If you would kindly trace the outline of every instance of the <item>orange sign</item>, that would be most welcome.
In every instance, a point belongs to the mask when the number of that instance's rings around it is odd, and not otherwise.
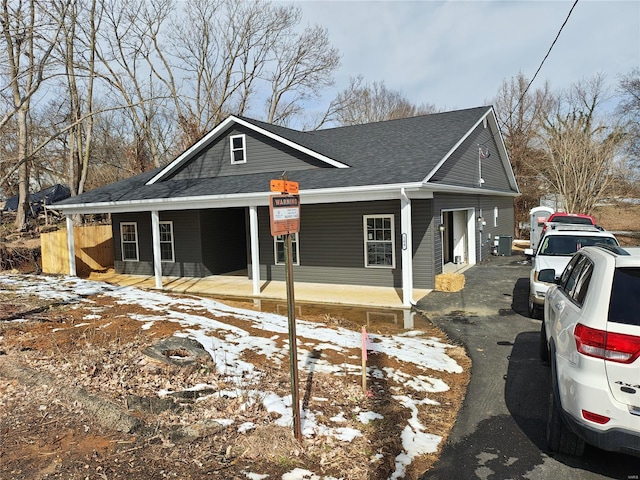
[[[271,232],[272,236],[284,235],[298,232],[300,223],[300,199],[298,195],[283,195],[275,196],[270,197],[269,207],[271,223]]]
[[[270,191],[284,193],[297,194],[299,190],[299,186],[298,182],[282,180],[270,180]]]

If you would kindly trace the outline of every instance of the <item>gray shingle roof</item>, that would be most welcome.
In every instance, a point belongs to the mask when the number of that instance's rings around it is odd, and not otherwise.
[[[350,166],[350,168],[320,168],[291,172],[288,179],[298,181],[303,189],[333,188],[421,182],[465,135],[472,129],[491,107],[486,106],[468,109],[374,123],[303,132],[242,117],[236,117],[252,125],[332,159]],[[181,180],[163,180],[150,185],[145,184],[162,170],[157,169],[82,194],[55,204],[57,206],[174,198],[264,192],[275,173],[268,173]]]

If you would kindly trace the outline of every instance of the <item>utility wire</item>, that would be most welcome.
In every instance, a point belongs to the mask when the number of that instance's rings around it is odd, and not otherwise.
[[[566,25],[569,19],[579,0],[575,0],[572,6],[551,45],[532,78],[529,82],[524,91],[521,95],[516,104],[509,114],[509,118],[514,114],[517,109],[527,93],[533,82],[542,68],[542,67],[549,56],[559,37],[562,31]]]

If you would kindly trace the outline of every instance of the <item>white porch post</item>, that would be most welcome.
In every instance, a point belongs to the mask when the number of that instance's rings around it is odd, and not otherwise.
[[[412,234],[411,211],[411,201],[406,194],[405,190],[401,188],[401,222],[402,276],[403,305],[407,307],[413,305],[413,274],[412,251]]]
[[[161,259],[160,242],[159,219],[159,211],[151,211],[152,229],[152,238],[153,258],[155,282],[155,288],[162,289],[163,285],[162,280],[162,268]]]
[[[69,276],[77,276],[76,265],[75,253],[74,232],[73,220],[71,215],[66,215],[67,241],[68,248],[69,268]]]
[[[253,295],[260,295],[260,272],[258,222],[257,206],[249,206],[250,220],[250,238],[252,266]]]

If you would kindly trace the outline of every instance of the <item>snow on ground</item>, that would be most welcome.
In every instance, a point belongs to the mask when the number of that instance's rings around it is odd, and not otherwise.
[[[289,351],[287,343],[283,349],[276,340],[288,337],[288,319],[281,315],[231,307],[212,299],[175,297],[158,291],[150,291],[69,277],[58,277],[11,275],[0,275],[0,290],[15,290],[57,303],[91,307],[91,296],[106,295],[123,304],[136,304],[158,314],[130,315],[132,319],[140,321],[143,328],[148,328],[152,323],[170,318],[185,327],[181,334],[197,340],[210,354],[219,372],[238,383],[245,393],[250,392],[247,402],[261,401],[267,410],[279,414],[278,425],[293,426],[292,400],[291,395],[283,397],[271,392],[261,392],[250,389],[258,375],[253,365],[241,359],[242,352],[248,350],[264,355],[288,367]],[[427,397],[428,393],[445,391],[450,389],[442,380],[425,375],[409,375],[398,369],[367,367],[368,377],[389,378],[408,386],[415,392],[414,396],[399,395],[392,397],[412,413],[402,434],[404,452],[395,458],[396,470],[390,479],[402,478],[408,466],[416,456],[436,451],[441,437],[428,433],[418,419],[418,406],[436,403]],[[330,328],[320,323],[296,320],[299,368],[301,372],[315,371],[337,375],[361,375],[360,358],[351,356],[352,363],[332,364],[312,354],[315,349],[332,349],[339,352],[361,347],[362,333],[338,327]],[[369,335],[368,351],[378,352],[424,369],[458,373],[463,370],[446,352],[452,346],[434,338],[421,338],[418,330],[396,335]],[[301,411],[301,428],[303,435],[309,437],[325,435],[347,442],[362,434],[359,430],[323,425],[317,421],[319,412]],[[221,317],[234,317],[247,322],[250,327],[272,333],[265,337],[252,336],[247,330],[205,317],[204,312]],[[296,469],[281,478],[289,480],[331,480],[306,470]],[[361,423],[365,424],[381,416],[375,412],[357,412]],[[251,425],[242,424],[237,429],[244,431],[251,429]],[[217,395],[237,395],[238,392],[225,391]],[[96,308],[91,318],[99,318],[101,312]],[[258,474],[247,473],[247,478],[262,478]],[[169,392],[157,392],[162,396]],[[203,311],[202,316],[194,312]]]

